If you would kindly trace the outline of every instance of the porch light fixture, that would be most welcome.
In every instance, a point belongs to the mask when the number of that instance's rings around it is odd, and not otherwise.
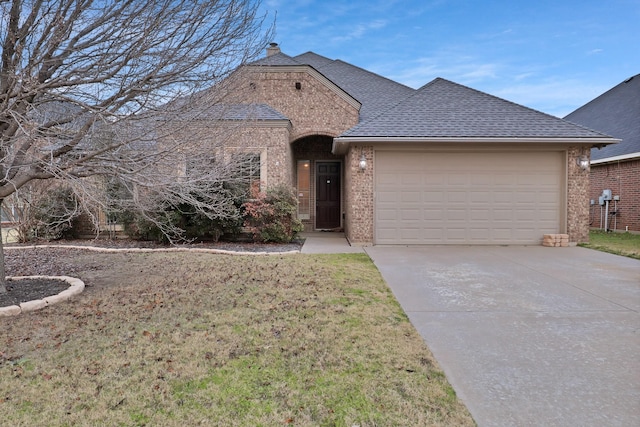
[[[590,163],[588,158],[586,155],[582,155],[576,159],[577,165],[583,170],[588,170],[590,165]]]
[[[364,171],[366,169],[367,165],[366,157],[365,157],[364,153],[362,153],[359,162],[359,166],[360,170]]]

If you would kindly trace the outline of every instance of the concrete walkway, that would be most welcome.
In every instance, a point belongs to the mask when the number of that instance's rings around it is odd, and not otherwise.
[[[479,426],[640,426],[640,261],[582,248],[421,246],[417,247],[375,246],[365,249],[388,283],[408,316],[439,362],[458,395],[467,406]]]
[[[364,252],[363,247],[354,246],[350,246],[344,234],[340,232],[312,232],[310,233],[301,233],[300,237],[305,238],[305,242],[301,250],[301,253],[322,253],[326,254],[337,253],[360,253]]]

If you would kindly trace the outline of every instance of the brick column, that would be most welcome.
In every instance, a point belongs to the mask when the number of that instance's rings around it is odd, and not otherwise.
[[[369,245],[373,244],[373,230],[374,212],[373,189],[373,172],[374,166],[373,149],[370,145],[363,147],[351,147],[348,153],[345,157],[345,187],[346,195],[345,199],[346,207],[345,232],[347,238],[352,245]],[[363,153],[365,156],[367,165],[365,169],[361,170],[359,166],[360,158]]]
[[[572,146],[567,151],[567,205],[567,232],[571,243],[589,242],[589,170],[584,170],[579,167],[577,160],[583,154],[590,157],[590,149]]]

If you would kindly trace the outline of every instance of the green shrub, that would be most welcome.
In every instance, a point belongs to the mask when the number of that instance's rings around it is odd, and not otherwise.
[[[23,224],[28,229],[23,233],[26,240],[39,239],[52,240],[75,237],[74,230],[74,222],[79,216],[81,212],[79,206],[79,202],[70,187],[58,187],[49,190],[36,199],[30,205],[27,217],[23,218]]]
[[[168,243],[167,237],[156,223],[147,218],[139,212],[131,211],[125,211],[117,215],[117,222],[122,223],[125,232],[128,237],[135,240],[150,241],[154,241],[164,243]]]
[[[269,189],[265,192],[254,192],[252,199],[243,204],[245,215],[245,225],[253,235],[255,241],[283,243],[291,242],[303,228],[302,222],[296,218],[297,210],[297,200],[294,193],[290,187],[282,185]]]
[[[172,238],[190,240],[209,240],[218,241],[221,237],[230,238],[239,235],[242,224],[239,205],[237,210],[236,218],[222,217],[209,217],[203,212],[187,204],[182,205],[146,215],[138,212],[128,211],[123,213],[118,216],[119,221],[123,224],[126,233],[131,239],[156,241],[162,243],[169,243],[168,233]]]

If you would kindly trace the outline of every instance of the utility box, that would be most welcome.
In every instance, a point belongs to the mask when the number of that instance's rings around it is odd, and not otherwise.
[[[610,189],[605,189],[602,194],[603,200],[608,201],[612,200],[612,190]]]

